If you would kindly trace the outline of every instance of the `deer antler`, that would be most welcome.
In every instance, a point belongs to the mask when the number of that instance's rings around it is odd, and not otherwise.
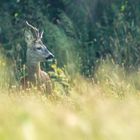
[[[39,32],[39,30],[35,27],[28,23],[28,21],[26,21],[26,24],[31,28],[36,31],[35,32],[35,33],[37,37],[37,39],[42,37],[42,32],[40,37]]]
[[[41,40],[42,39],[44,31],[42,31],[40,35]]]

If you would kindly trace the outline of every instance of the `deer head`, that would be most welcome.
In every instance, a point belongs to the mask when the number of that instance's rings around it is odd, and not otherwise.
[[[55,56],[46,48],[48,47],[44,45],[42,41],[43,33],[43,31],[40,33],[38,29],[30,24],[26,21],[26,23],[30,28],[30,30],[31,28],[33,32],[29,31],[25,31],[25,40],[27,44],[27,61],[30,61],[30,63],[34,63],[43,62],[47,61],[47,60],[52,58]]]

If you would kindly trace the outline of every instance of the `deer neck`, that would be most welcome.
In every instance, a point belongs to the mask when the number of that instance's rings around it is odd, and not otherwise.
[[[29,80],[33,81],[39,79],[40,77],[40,70],[41,72],[40,66],[40,62],[36,63],[29,63],[29,62],[25,65],[27,65],[27,71],[29,79]]]

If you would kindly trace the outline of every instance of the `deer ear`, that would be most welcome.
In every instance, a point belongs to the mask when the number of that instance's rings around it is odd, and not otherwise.
[[[29,31],[25,30],[24,33],[25,41],[27,44],[27,46],[31,46],[32,42],[35,40],[31,31]]]

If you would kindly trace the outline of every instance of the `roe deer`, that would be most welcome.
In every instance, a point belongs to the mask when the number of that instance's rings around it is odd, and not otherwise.
[[[47,48],[43,43],[41,39],[42,39],[43,35],[43,31],[40,33],[38,29],[33,26],[26,21],[26,24],[34,31],[35,35],[34,37],[33,34],[29,33],[30,32],[25,31],[25,40],[27,44],[26,61],[27,76],[23,77],[21,80],[22,87],[25,88],[23,89],[29,88],[33,86],[37,86],[38,89],[44,92],[44,91],[49,94],[52,92],[52,86],[51,81],[49,76],[46,72],[41,70],[40,66],[40,62],[45,62],[49,59],[53,58],[54,56]]]

